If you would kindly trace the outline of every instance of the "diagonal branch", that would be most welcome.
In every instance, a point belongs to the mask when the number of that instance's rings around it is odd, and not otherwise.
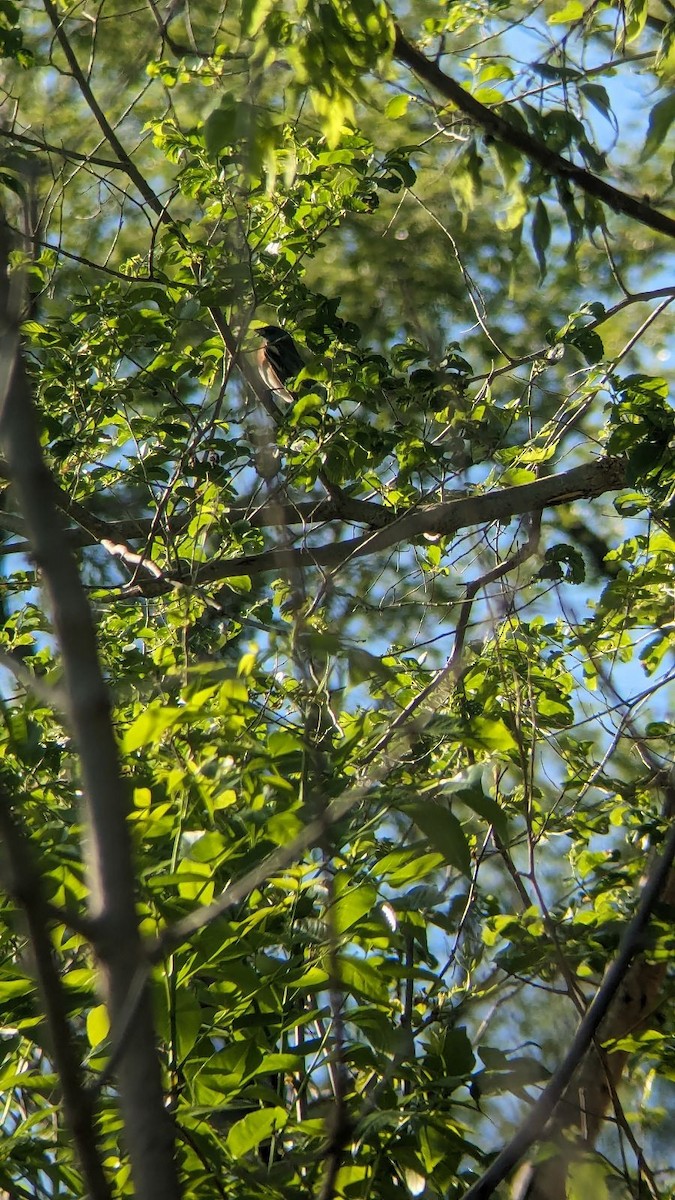
[[[546,1140],[557,1147],[557,1151],[539,1162],[524,1163],[516,1175],[512,1190],[512,1200],[565,1200],[569,1165],[577,1147],[590,1150],[596,1143],[611,1104],[628,1140],[640,1157],[630,1130],[623,1121],[617,1091],[625,1074],[630,1052],[621,1044],[625,1038],[638,1036],[648,1025],[662,1000],[668,973],[667,958],[641,953],[633,961],[602,1023],[592,1051],[588,1054],[565,1094],[546,1130]],[[596,660],[603,686],[623,711],[619,731],[631,739],[643,760],[653,771],[653,784],[664,787],[663,820],[670,822],[675,814],[675,787],[671,786],[675,770],[665,766],[633,723],[626,704],[617,691],[603,663]],[[675,869],[671,869],[660,897],[661,904],[670,908],[675,904]],[[643,1161],[641,1167],[646,1187],[653,1197],[659,1194]]]
[[[528,132],[517,127],[496,111],[485,106],[407,40],[401,29],[396,26],[394,57],[410,68],[422,79],[457,107],[488,135],[513,147],[552,175],[578,187],[584,192],[607,205],[611,209],[671,238],[675,238],[675,219],[660,211],[647,202],[617,188],[586,169],[557,154]]]
[[[261,574],[279,567],[313,566],[335,568],[355,557],[362,557],[422,534],[450,536],[469,526],[496,520],[505,521],[519,515],[584,498],[589,499],[620,487],[624,482],[624,470],[620,459],[603,459],[527,484],[477,495],[458,494],[446,502],[421,505],[403,511],[369,500],[361,500],[338,492],[329,499],[266,502],[253,509],[248,505],[236,505],[222,511],[230,522],[247,521],[252,527],[299,526],[337,522],[368,526],[368,534],[317,549],[278,549],[232,559],[217,559],[201,569],[194,578],[180,573],[162,573],[163,586],[156,587],[152,594],[168,591],[175,582],[202,584],[245,574]],[[123,553],[126,542],[147,538],[152,527],[153,518],[107,521],[91,513],[87,507],[72,498],[52,480],[52,494],[55,504],[80,527],[67,533],[70,546],[113,545],[119,557],[138,562],[135,552]],[[180,513],[171,518],[170,533],[178,534],[192,521],[192,513]],[[0,556],[29,551],[27,542],[12,542],[0,547]],[[7,465],[0,459],[0,478],[7,478]],[[4,527],[11,531],[21,528],[8,521]],[[160,567],[154,562],[148,569],[155,575]],[[144,595],[151,594],[147,587],[138,585]],[[372,531],[384,531],[376,541]]]
[[[486,1200],[544,1132],[548,1122],[562,1098],[576,1071],[600,1030],[602,1023],[624,983],[633,960],[644,948],[647,929],[654,910],[668,882],[675,860],[675,825],[671,825],[661,855],[655,863],[642,890],[635,914],[625,929],[617,954],[585,1015],[563,1060],[513,1138],[500,1152],[483,1175],[465,1194],[464,1200]],[[672,786],[668,789],[670,807],[675,806],[675,794]]]

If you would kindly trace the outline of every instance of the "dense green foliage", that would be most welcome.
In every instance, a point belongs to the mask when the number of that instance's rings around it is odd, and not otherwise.
[[[172,4],[167,22],[155,3],[0,3],[0,46],[5,62],[0,178],[16,273],[27,281],[22,337],[45,457],[90,604],[129,799],[140,930],[153,960],[152,997],[166,1104],[175,1121],[178,1168],[186,1197],[459,1198],[521,1122],[561,1055],[616,949],[666,825],[663,783],[672,761],[673,415],[668,389],[673,219],[668,217],[675,20],[668,0],[621,5],[457,3],[389,7],[372,0]],[[2,800],[37,875],[75,1051],[96,1110],[97,1151],[114,1196],[133,1193],[114,1077],[127,1030],[111,1028],[99,982],[81,768],[67,717],[62,654],[12,484],[3,492]],[[0,1188],[13,1197],[83,1196],[86,1188],[66,1120],[26,926],[20,864],[13,863],[0,906],[3,1133]],[[629,1065],[601,1139],[571,1164],[568,1196],[670,1195],[675,1171],[666,1118],[673,1101],[673,1008],[663,979],[655,1014],[620,1040]],[[272,320],[291,330],[306,363],[289,406],[255,385],[256,329]],[[480,105],[472,114],[411,70],[407,44]],[[673,934],[665,905],[650,922],[648,969],[672,960]],[[619,201],[598,194],[596,180],[615,187]]]

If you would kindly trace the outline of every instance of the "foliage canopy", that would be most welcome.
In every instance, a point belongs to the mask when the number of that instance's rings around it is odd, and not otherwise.
[[[405,4],[360,0],[137,3],[0,2],[2,250],[2,493],[1,955],[3,1136],[0,1189],[10,1197],[389,1198],[667,1196],[675,1184],[666,1117],[673,1102],[672,875],[673,416],[668,379],[674,216],[670,214],[675,18],[671,1]],[[260,372],[261,329],[272,321],[293,334],[305,365],[282,392]]]

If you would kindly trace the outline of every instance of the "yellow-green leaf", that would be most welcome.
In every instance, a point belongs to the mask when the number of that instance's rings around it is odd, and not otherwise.
[[[87,1016],[86,1023],[86,1027],[87,1037],[91,1046],[95,1047],[101,1044],[107,1038],[110,1028],[110,1023],[108,1013],[105,1005],[99,1005],[90,1010]]]
[[[279,1106],[257,1110],[248,1114],[233,1125],[228,1134],[226,1141],[226,1149],[236,1160],[257,1147],[262,1141],[284,1128],[288,1119],[287,1111]]]

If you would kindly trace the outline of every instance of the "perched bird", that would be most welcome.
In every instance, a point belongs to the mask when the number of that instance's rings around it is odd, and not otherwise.
[[[278,325],[264,325],[257,331],[264,340],[263,344],[257,353],[256,359],[260,376],[264,384],[272,393],[274,398],[289,404],[293,403],[295,398],[285,386],[287,380],[294,377],[303,369],[304,365],[292,336]]]

